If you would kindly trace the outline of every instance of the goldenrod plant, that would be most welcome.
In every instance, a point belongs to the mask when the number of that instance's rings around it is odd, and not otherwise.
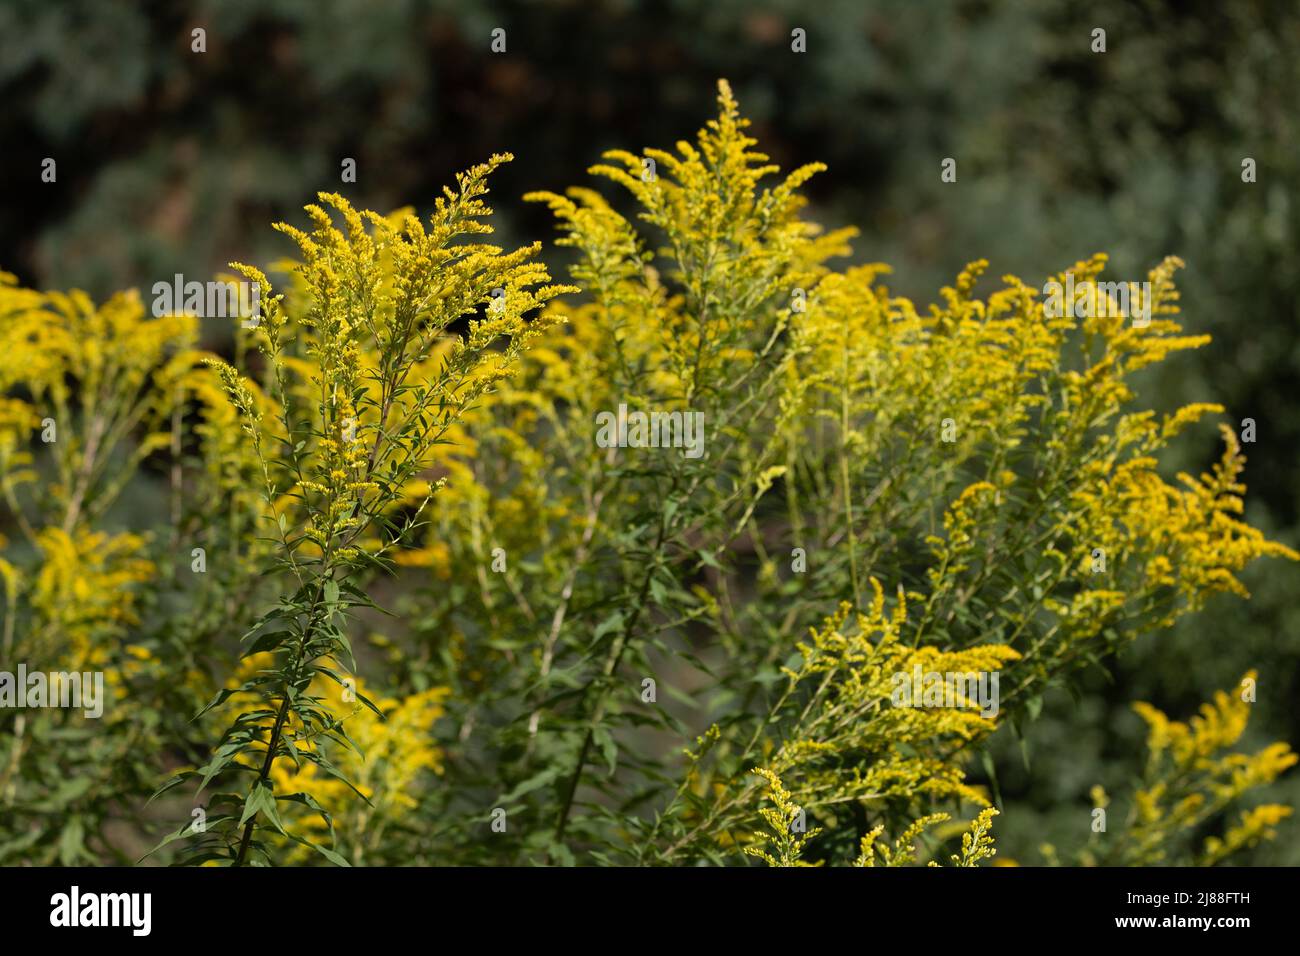
[[[1091,841],[1077,850],[1075,862],[1085,865],[1165,865],[1176,861],[1209,867],[1277,835],[1275,827],[1291,815],[1292,807],[1267,802],[1229,817],[1225,832],[1197,838],[1211,820],[1219,820],[1247,791],[1270,784],[1297,762],[1297,756],[1286,743],[1273,743],[1252,754],[1233,750],[1246,730],[1257,674],[1250,672],[1233,690],[1219,691],[1186,723],[1175,721],[1145,702],[1133,705],[1148,727],[1147,760],[1142,777],[1131,796],[1128,813],[1113,832],[1094,826]],[[1098,810],[1108,810],[1111,799],[1099,785],[1091,795]],[[1046,844],[1042,851],[1052,862],[1061,862],[1056,848]]]
[[[260,311],[224,358],[195,351],[192,319],[144,318],[137,298],[104,305],[0,285],[0,307],[50,331],[51,316],[103,315],[102,326],[70,326],[76,347],[111,354],[134,335],[121,381],[69,373],[7,322],[5,347],[34,351],[31,379],[6,379],[0,454],[5,501],[26,542],[5,545],[6,648],[43,662],[98,649],[117,679],[165,687],[169,710],[140,725],[127,719],[141,699],[120,700],[124,734],[148,732],[177,770],[146,811],[145,772],[118,793],[134,819],[176,818],[150,860],[201,864],[978,865],[994,862],[999,797],[986,743],[1030,725],[1048,693],[1220,595],[1246,597],[1238,573],[1258,558],[1300,559],[1243,521],[1242,446],[1226,425],[1222,457],[1205,475],[1165,477],[1161,451],[1223,410],[1203,402],[1162,417],[1140,406],[1135,373],[1210,342],[1181,329],[1174,257],[1129,282],[1107,276],[1104,255],[1071,264],[1038,288],[974,261],[927,307],[892,292],[885,265],[844,266],[855,230],[825,230],[807,218],[802,188],[819,164],[783,174],[758,150],[727,84],[719,84],[717,119],[670,150],[610,151],[589,172],[605,185],[526,195],[554,213],[571,284],[553,283],[535,245],[508,252],[484,243],[487,178],[504,156],[462,174],[424,222],[406,210],[384,217],[328,193],[308,209],[310,229],[279,226],[299,247],[294,261],[234,270],[256,288]],[[1212,755],[1239,738],[1249,703],[1225,697],[1187,726],[1150,711],[1152,763],[1126,826],[1095,833],[1073,862],[1215,864],[1275,832],[1288,808],[1242,802],[1295,761],[1284,743],[1253,757]],[[0,853],[53,860],[61,844],[93,846],[72,856],[109,856],[101,798],[76,841],[42,825],[30,736],[7,749],[3,796],[22,812],[0,818]],[[112,493],[139,467],[166,464],[177,502],[165,535],[142,535],[108,519]],[[69,445],[44,450],[37,431],[41,418],[54,417]],[[197,547],[217,573],[186,571]]]
[[[138,294],[121,294],[98,306],[82,293],[42,293],[18,287],[12,274],[0,275],[0,483],[7,536],[0,535],[0,585],[4,588],[0,691],[3,751],[0,767],[0,861],[72,864],[131,859],[107,834],[114,825],[140,821],[141,796],[157,784],[155,754],[179,738],[199,675],[195,661],[215,632],[206,610],[222,600],[216,589],[193,601],[193,628],[183,641],[157,625],[176,589],[178,573],[166,535],[125,528],[120,513],[122,491],[146,462],[162,463],[171,478],[182,463],[182,410],[200,400],[196,318],[178,315],[148,317]],[[211,496],[185,507],[175,483],[163,504],[176,536],[193,520],[213,526],[214,538],[240,520],[235,503],[218,523]],[[214,476],[225,467],[218,453],[209,457]],[[236,553],[248,546],[231,539]]]
[[[1169,484],[1157,472],[1160,448],[1218,407],[1197,404],[1165,419],[1134,407],[1133,372],[1207,339],[1180,334],[1172,258],[1139,282],[1103,286],[1104,256],[1074,264],[1052,280],[1090,291],[1091,309],[1062,309],[1013,277],[983,299],[973,295],[986,264],[975,263],[927,310],[889,292],[881,265],[835,270],[826,263],[848,251],[849,231],[823,232],[800,217],[799,187],[815,167],[773,181],[724,83],[719,118],[674,152],[612,153],[591,171],[629,193],[635,218],[591,188],[535,196],[555,210],[587,300],[526,359],[524,368],[471,418],[452,489],[466,505],[436,515],[422,555],[432,580],[409,605],[429,660],[425,681],[450,685],[447,783],[428,812],[447,858],[492,862],[739,863],[753,848],[769,789],[807,817],[798,860],[850,863],[871,830],[900,834],[944,804],[984,807],[992,796],[967,781],[967,765],[997,726],[1031,721],[1047,689],[1224,591],[1241,591],[1235,574],[1257,556],[1297,557],[1240,522],[1240,447],[1226,431],[1224,459],[1210,475]],[[895,707],[895,674],[998,674],[1000,708],[969,700],[938,707]],[[634,413],[703,413],[705,454],[634,438]],[[608,411],[627,423],[624,443],[590,441]],[[701,736],[680,767],[654,742]],[[485,807],[500,809],[510,825],[489,830]],[[794,859],[796,843],[786,843],[763,859]]]
[[[213,363],[258,460],[267,527],[276,540],[273,569],[290,586],[244,635],[245,656],[276,652],[273,663],[217,694],[204,712],[234,695],[255,694],[236,714],[207,765],[178,774],[173,784],[198,777],[201,789],[227,770],[244,792],[219,792],[209,797],[204,829],[187,824],[169,838],[188,838],[196,860],[228,860],[236,865],[271,858],[261,833],[269,829],[318,851],[336,864],[346,861],[335,849],[285,828],[278,806],[298,803],[317,813],[328,827],[333,819],[309,788],[285,792],[276,786],[276,761],[293,766],[293,781],[311,780],[300,772],[304,763],[343,781],[361,801],[372,802],[331,760],[330,747],[357,749],[343,716],[327,705],[319,680],[337,683],[344,698],[383,714],[357,687],[347,623],[353,608],[373,606],[361,584],[417,525],[439,486],[423,481],[451,427],[515,365],[530,342],[555,319],[529,317],[566,287],[550,285],[536,245],[508,252],[473,239],[491,230],[483,221],[487,176],[510,156],[502,155],[464,173],[437,203],[428,228],[413,214],[394,222],[356,209],[337,193],[320,197],[343,220],[341,230],[323,206],[307,206],[314,228],[308,233],[283,223],[277,227],[298,244],[303,260],[293,268],[302,305],[291,311],[260,269],[232,266],[260,289],[259,348],[267,364],[262,388],[219,360]],[[482,310],[460,337],[446,335],[451,323]],[[416,486],[414,507],[400,511]]]

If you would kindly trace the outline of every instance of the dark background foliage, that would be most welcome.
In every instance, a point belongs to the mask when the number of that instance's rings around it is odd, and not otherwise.
[[[862,227],[856,258],[890,262],[898,291],[928,302],[968,259],[990,258],[994,276],[1012,272],[1032,283],[1100,249],[1112,254],[1112,278],[1136,279],[1167,253],[1183,257],[1184,320],[1189,333],[1211,332],[1213,344],[1147,377],[1141,399],[1164,411],[1186,401],[1222,401],[1233,424],[1254,418],[1259,440],[1249,446],[1247,518],[1291,546],[1299,542],[1295,394],[1300,373],[1300,136],[1300,8],[1288,0],[989,1],[977,2],[734,0],[538,0],[526,3],[455,0],[152,0],[3,0],[0,4],[0,266],[43,288],[82,287],[97,297],[173,276],[206,277],[232,259],[267,263],[289,250],[268,222],[289,218],[320,189],[340,190],[360,206],[425,208],[456,171],[506,149],[518,158],[493,181],[498,224],[506,240],[552,238],[546,212],[517,201],[526,190],[571,185],[606,147],[670,146],[711,116],[716,78],[729,77],[762,145],[784,168],[819,159],[831,168],[810,185],[816,219]],[[1172,631],[1152,636],[1080,684],[1078,700],[1059,692],[1022,744],[1007,734],[996,748],[1007,812],[998,823],[1005,854],[1036,863],[1039,841],[1075,845],[1086,832],[1088,786],[1120,783],[1137,769],[1141,729],[1128,704],[1144,698],[1182,718],[1214,688],[1231,686],[1250,666],[1260,670],[1260,696],[1249,741],[1300,740],[1300,616],[1291,599],[1297,571],[1273,561],[1246,574],[1253,602],[1224,598]],[[1199,428],[1167,464],[1197,471],[1218,454],[1213,428]],[[1294,822],[1255,861],[1300,863]],[[1299,774],[1272,796],[1300,803]],[[944,157],[958,160],[958,183],[939,181]],[[357,184],[340,184],[340,162],[356,159]],[[493,28],[507,29],[507,53],[489,51]],[[44,157],[57,159],[57,183],[39,181]],[[207,30],[207,53],[190,52],[193,28]],[[1107,53],[1090,52],[1093,28],[1107,30]],[[790,51],[793,28],[807,30],[807,53]],[[1241,182],[1244,157],[1257,161],[1258,182]]]

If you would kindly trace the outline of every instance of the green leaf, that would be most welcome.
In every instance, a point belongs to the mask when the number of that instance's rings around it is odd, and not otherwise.
[[[60,834],[59,843],[59,858],[62,865],[69,866],[75,864],[84,852],[84,827],[80,815],[73,815]]]
[[[608,772],[612,777],[617,767],[617,745],[611,733],[604,727],[596,727],[593,731],[593,740],[601,750],[608,767]]]
[[[613,631],[621,629],[623,625],[623,616],[621,612],[616,610],[609,615],[596,627],[593,635],[596,641]]]
[[[290,632],[281,630],[265,633],[260,636],[240,655],[240,660],[255,654],[276,649],[288,638],[292,636]]]
[[[194,834],[191,830],[192,823],[188,821],[177,830],[167,835],[157,844],[150,850],[137,860],[137,864],[151,856],[163,847],[177,840],[184,839]]]
[[[350,867],[351,865],[347,860],[335,851],[310,841],[302,840],[301,842],[315,850],[331,862],[338,866],[345,867]]]
[[[276,808],[273,788],[267,781],[258,781],[254,785],[245,801],[243,812],[239,821],[239,825],[243,825],[259,813],[263,814],[275,829],[281,833],[287,835],[281,822]]]
[[[521,797],[552,782],[560,776],[563,770],[555,765],[542,770],[518,784],[514,789],[499,797],[497,803],[502,804],[513,803]]]

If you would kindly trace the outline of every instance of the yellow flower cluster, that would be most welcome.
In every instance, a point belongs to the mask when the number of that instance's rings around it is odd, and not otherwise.
[[[363,705],[342,703],[337,688],[321,695],[321,699],[340,723],[346,721],[346,732],[358,749],[341,751],[338,764],[360,793],[372,802],[375,814],[394,813],[416,806],[412,791],[422,772],[442,773],[442,751],[431,743],[433,725],[442,714],[446,688],[433,688],[404,698],[378,697],[373,701],[385,716],[381,719]],[[352,790],[340,780],[324,774],[316,764],[308,763],[291,770],[283,763],[274,771],[276,782],[289,792],[309,791],[332,813],[339,816],[348,806],[346,795]],[[366,687],[358,680],[357,692],[367,694]]]
[[[48,528],[37,537],[44,560],[31,588],[30,601],[46,634],[56,641],[70,667],[77,669],[99,668],[116,657],[117,644],[139,621],[135,609],[139,586],[150,581],[156,572],[153,562],[141,556],[146,542],[141,536],[127,533],[111,536],[103,532],[69,534],[58,528]]]
[[[820,831],[819,827],[807,832],[806,821],[802,808],[795,804],[776,774],[764,768],[757,768],[751,771],[765,781],[768,798],[773,806],[760,808],[759,815],[768,826],[769,832],[766,836],[770,850],[756,845],[746,845],[743,852],[762,860],[770,866],[777,867],[810,866],[800,858],[808,841]]]
[[[860,852],[853,865],[857,867],[875,867],[878,856],[882,866],[891,867],[910,865],[916,862],[917,848],[915,842],[926,829],[949,820],[950,816],[945,813],[933,813],[918,818],[908,825],[890,847],[888,841],[880,842],[884,829],[883,824],[875,826],[861,837],[859,844]]]
[[[1161,865],[1182,844],[1190,842],[1194,834],[1248,792],[1271,783],[1297,763],[1297,756],[1286,743],[1273,743],[1253,754],[1231,751],[1246,730],[1256,677],[1253,671],[1244,675],[1238,693],[1218,692],[1187,722],[1174,721],[1146,702],[1133,705],[1148,726],[1148,757],[1143,784],[1134,792],[1133,807],[1124,826],[1118,833],[1094,840],[1081,856],[1082,862],[1130,865]],[[1266,804],[1241,812],[1239,822],[1229,828],[1223,836],[1208,836],[1193,860],[1200,865],[1213,865],[1244,848],[1275,836],[1274,826],[1291,814],[1291,808],[1276,804]],[[1096,787],[1092,798],[1097,806],[1105,808],[1111,801]]]
[[[856,615],[855,627],[848,627],[849,611],[847,604],[812,635],[811,642],[797,645],[803,661],[785,672],[791,684],[785,696],[795,702],[796,719],[782,730],[781,738],[768,755],[761,773],[797,781],[795,793],[801,806],[830,822],[838,805],[854,803],[872,807],[902,800],[910,803],[952,798],[987,806],[985,795],[964,782],[964,771],[952,755],[964,745],[983,739],[996,728],[996,717],[980,714],[977,703],[958,694],[955,707],[898,706],[894,696],[900,674],[909,679],[914,671],[963,674],[996,671],[1021,656],[1006,645],[981,645],[949,652],[932,646],[913,647],[900,640],[907,613],[906,598],[900,591],[894,611],[887,613],[883,589],[874,578],[869,581],[875,596],[868,608]]]
[[[443,753],[433,740],[434,725],[443,715],[448,689],[437,687],[402,697],[372,696],[362,678],[351,678],[345,687],[319,677],[305,693],[328,714],[333,726],[325,736],[346,745],[323,752],[318,741],[291,717],[283,738],[294,753],[310,752],[323,759],[332,772],[311,759],[280,756],[269,774],[278,796],[285,801],[279,818],[290,834],[313,841],[340,828],[355,864],[363,862],[367,848],[418,805],[420,793],[428,784],[426,775],[443,773]],[[271,653],[257,653],[247,657],[227,684],[231,690],[275,664]],[[229,699],[243,710],[255,712],[259,698],[249,691],[237,691]],[[268,732],[274,722],[274,714],[266,712],[249,723]],[[299,862],[310,858],[311,850],[298,846],[292,858]],[[367,697],[383,714],[382,718],[360,701]]]
[[[907,826],[891,847],[888,842],[880,842],[884,829],[883,824],[874,827],[861,837],[859,854],[853,865],[859,867],[875,867],[879,857],[880,865],[888,867],[906,866],[917,862],[917,848],[915,842],[925,830],[950,820],[948,813],[934,813],[920,817]],[[960,853],[951,855],[951,865],[958,867],[977,867],[982,861],[996,856],[992,832],[992,818],[1000,812],[991,807],[985,807],[962,833]],[[932,867],[941,866],[936,860],[929,860],[928,865]]]
[[[1091,547],[1104,549],[1116,565],[1131,560],[1140,566],[1148,589],[1173,588],[1185,599],[1185,610],[1197,610],[1212,593],[1229,591],[1245,598],[1249,595],[1235,574],[1258,557],[1271,556],[1300,560],[1300,553],[1270,540],[1240,519],[1244,486],[1238,479],[1245,461],[1235,432],[1221,425],[1226,450],[1211,472],[1195,478],[1180,473],[1183,490],[1168,484],[1156,473],[1154,458],[1144,454],[1117,465],[1114,456],[1091,469],[1088,483],[1077,490],[1075,497],[1081,515],[1077,532],[1078,540]],[[1165,423],[1158,433],[1164,438],[1206,408],[1200,405]],[[1149,421],[1144,437],[1150,443],[1156,431]],[[1169,611],[1164,623],[1171,622],[1178,611]]]
[[[1292,814],[1292,807],[1275,804],[1265,804],[1240,814],[1240,822],[1228,829],[1222,838],[1211,836],[1206,838],[1203,853],[1198,865],[1209,866],[1218,864],[1233,854],[1256,845],[1262,841],[1275,839],[1277,834],[1274,827]]]
[[[992,817],[999,813],[996,809],[989,807],[981,811],[972,823],[969,832],[963,834],[961,853],[951,857],[953,865],[960,867],[974,867],[979,865],[980,861],[994,857],[997,853],[992,834]]]
[[[40,526],[55,525],[70,533],[77,524],[103,513],[144,458],[170,443],[169,415],[180,399],[181,382],[200,356],[194,349],[198,320],[185,314],[147,318],[138,293],[121,293],[97,307],[82,291],[42,293],[18,287],[12,274],[0,273],[0,353],[7,358],[0,370],[0,489],[19,523],[31,537]],[[17,487],[35,481],[29,449],[38,428],[56,469],[55,480],[25,503],[18,500]],[[127,439],[141,430],[145,436],[132,444]],[[129,444],[126,455],[114,455]]]

